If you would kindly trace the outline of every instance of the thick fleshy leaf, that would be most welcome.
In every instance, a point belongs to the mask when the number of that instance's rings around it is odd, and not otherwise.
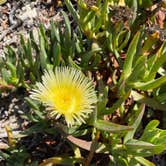
[[[156,127],[159,125],[159,121],[157,120],[153,120],[149,122],[147,126],[146,126],[142,135],[140,138],[140,140],[145,141],[147,141],[156,145],[161,145],[166,148],[166,130],[163,130]]]
[[[47,64],[47,55],[45,47],[45,42],[44,37],[43,37],[41,32],[39,30],[39,36],[40,50],[40,63],[43,70],[46,68]]]
[[[128,140],[125,144],[126,148],[128,154],[132,154],[132,155],[145,157],[150,156],[152,155],[161,153],[165,148],[163,145],[155,145],[151,143],[143,141],[141,141],[134,139],[130,139],[132,140]]]
[[[52,52],[54,61],[53,62],[54,67],[59,66],[60,65],[61,55],[61,45],[59,43],[55,42],[53,45]]]
[[[136,160],[144,166],[155,166],[155,164],[146,159],[142,157],[135,157]]]
[[[13,136],[12,129],[10,128],[11,127],[6,125],[5,128],[7,133],[8,139],[8,143],[10,147],[14,147],[16,144],[16,142]]]
[[[66,26],[68,38],[71,38],[71,28],[69,19],[66,13],[62,11],[62,13],[64,18],[65,28]]]
[[[77,65],[75,61],[72,61],[74,60],[70,57],[72,56],[68,56],[69,66],[70,66],[78,70],[81,70],[81,68]]]
[[[65,5],[66,3],[67,8],[71,13],[76,22],[80,22],[77,20],[79,20],[79,16],[77,12],[73,6],[70,0],[65,0]]]
[[[25,97],[25,100],[28,105],[32,108],[33,108],[34,113],[41,119],[44,119],[43,113],[41,111],[39,107],[31,98]]]
[[[139,109],[138,112],[139,110],[139,114],[134,123],[132,126],[133,128],[133,130],[129,131],[128,132],[125,137],[124,139],[124,143],[125,143],[129,140],[133,138],[137,128],[138,128],[139,125],[142,119],[144,113],[145,107],[145,106],[146,105],[142,104]]]
[[[162,103],[162,102],[166,103],[166,93],[161,93],[160,95],[156,97],[158,101]],[[165,105],[165,109],[166,111],[166,107]]]
[[[129,49],[128,49],[124,65],[123,70],[123,74],[126,79],[130,74],[131,74],[133,62],[134,56],[136,54],[138,42],[140,37],[140,32],[138,32],[134,37],[132,41],[129,46]]]
[[[57,41],[55,42],[60,42],[59,30],[57,24],[55,24],[52,20],[51,22],[51,41],[53,42]]]
[[[156,109],[163,111],[166,111],[166,104],[162,104],[153,98],[148,97],[135,91],[131,91],[131,96],[133,97],[134,101],[136,101],[140,103],[144,103],[144,104],[148,105],[148,106],[153,108]]]
[[[166,83],[166,76],[163,76],[159,78],[148,82],[142,82],[128,83],[129,86],[136,89],[145,90],[145,91],[148,90],[152,90],[159,87],[160,86],[165,83]]]
[[[166,51],[164,51],[164,49],[166,46],[166,42],[164,43],[163,44],[156,54],[154,55],[148,60],[149,72],[146,78],[144,79],[147,81],[153,80],[155,77],[160,67],[162,67],[162,66],[166,61]]]
[[[142,78],[142,76],[143,78],[145,73],[146,67],[145,69],[146,63],[147,56],[146,58],[146,56],[142,56],[138,58],[133,68],[133,70],[127,81],[130,82],[134,82]]]
[[[26,45],[27,49],[26,56],[30,67],[32,71],[33,69],[33,63],[32,50],[31,40],[29,39],[27,43],[27,47]]]
[[[96,120],[98,121],[94,122],[94,127],[95,127],[100,130],[108,131],[113,133],[117,133],[126,132],[130,130],[133,130],[133,127],[131,126],[120,125],[115,123],[110,122],[102,120]]]
[[[38,166],[46,166],[58,164],[63,165],[67,165],[65,166],[69,165],[70,166],[75,164],[76,163],[82,163],[83,162],[83,158],[68,157],[54,157],[44,160],[44,162],[43,162]]]

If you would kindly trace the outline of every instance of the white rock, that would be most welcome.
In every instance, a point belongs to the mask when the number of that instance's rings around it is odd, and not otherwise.
[[[27,5],[21,9],[24,11],[23,14],[20,14],[16,16],[23,21],[28,20],[33,20],[36,16],[37,18],[37,12],[35,8],[31,8],[30,5]]]

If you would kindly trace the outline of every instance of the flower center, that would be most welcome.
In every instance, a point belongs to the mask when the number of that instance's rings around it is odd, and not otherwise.
[[[59,104],[62,108],[62,110],[66,110],[68,108],[72,101],[72,97],[68,95],[64,95],[63,97],[62,95],[62,98],[60,102],[59,103]]]
[[[73,88],[62,88],[58,90],[57,90],[54,95],[55,95],[54,98],[54,102],[56,109],[60,111],[63,114],[71,113],[75,113],[79,110],[81,101],[81,95],[78,89],[74,91]]]

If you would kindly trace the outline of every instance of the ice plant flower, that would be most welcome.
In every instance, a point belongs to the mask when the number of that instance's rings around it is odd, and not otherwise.
[[[97,101],[96,93],[94,89],[93,82],[90,80],[80,71],[70,67],[56,67],[54,71],[53,70],[45,71],[44,75],[42,77],[42,83],[38,82],[36,85],[37,88],[32,90],[31,93],[31,98],[40,101],[45,104],[50,111],[50,115],[55,117],[58,118],[62,115],[63,115],[65,119],[68,126],[71,126],[77,122],[80,124],[85,122],[84,118],[85,119],[93,110]]]

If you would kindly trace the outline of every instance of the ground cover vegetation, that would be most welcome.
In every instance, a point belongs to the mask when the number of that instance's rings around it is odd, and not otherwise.
[[[10,129],[10,125],[5,127],[7,135],[7,147],[0,150],[1,164],[8,166],[25,166],[72,165],[90,165],[131,166],[138,165],[150,166],[166,164],[164,152],[166,148],[166,68],[165,64],[166,60],[166,41],[165,43],[166,31],[165,15],[166,9],[166,1],[140,0],[95,0],[81,0],[75,1],[66,0],[62,1],[56,1],[56,7],[61,6],[65,10],[61,10],[62,21],[50,21],[50,27],[46,28],[43,24],[39,25],[37,36],[31,31],[27,40],[20,34],[20,44],[16,50],[10,46],[6,46],[5,57],[1,57],[0,64],[0,90],[1,96],[5,93],[18,95],[20,93],[24,93],[22,101],[26,106],[26,111],[22,108],[21,118],[26,121],[26,126],[16,133]]]

